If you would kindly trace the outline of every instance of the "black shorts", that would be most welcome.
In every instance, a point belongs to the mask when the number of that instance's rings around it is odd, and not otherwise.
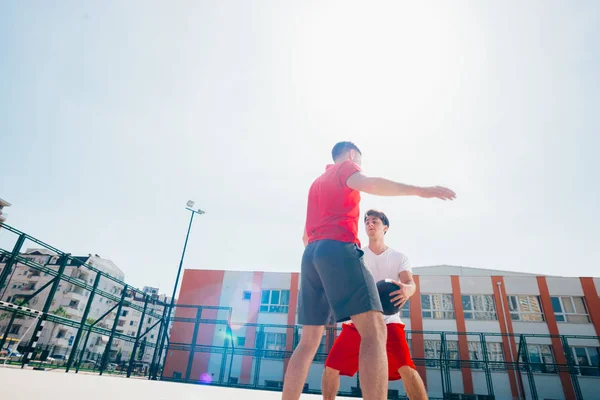
[[[363,262],[363,251],[354,243],[349,243],[331,240],[321,240],[307,244],[302,259],[299,298],[298,323],[302,325],[328,325],[349,320],[351,316],[363,313],[372,310],[382,312],[382,307],[374,278]]]

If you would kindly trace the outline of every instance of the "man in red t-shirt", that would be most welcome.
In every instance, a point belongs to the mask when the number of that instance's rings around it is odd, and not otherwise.
[[[352,142],[340,142],[335,145],[332,151],[333,165],[328,165],[324,173],[314,181],[309,190],[306,223],[303,240],[306,247],[302,258],[298,316],[298,322],[303,325],[301,339],[290,360],[285,376],[282,400],[298,400],[305,384],[309,368],[323,336],[324,325],[352,320],[361,337],[359,361],[361,388],[365,400],[383,400],[387,398],[388,365],[386,351],[386,330],[377,288],[372,274],[365,266],[358,236],[360,192],[383,196],[415,196],[451,200],[456,197],[453,191],[439,186],[427,188],[407,185],[385,179],[365,176],[360,169],[362,153]]]

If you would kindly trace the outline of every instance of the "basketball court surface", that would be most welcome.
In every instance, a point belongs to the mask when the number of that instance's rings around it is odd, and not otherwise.
[[[10,400],[49,398],[58,398],[62,400],[98,400],[121,399],[168,400],[196,400],[207,399],[214,400],[242,398],[249,400],[276,400],[281,399],[281,392],[252,390],[156,381],[152,381],[145,379],[129,379],[121,377],[101,376],[97,375],[67,373],[57,370],[37,371],[26,369],[0,367],[0,398]],[[321,399],[321,395],[310,395],[302,394],[301,400],[312,400]]]

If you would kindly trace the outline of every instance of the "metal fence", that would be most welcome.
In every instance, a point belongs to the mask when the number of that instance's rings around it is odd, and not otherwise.
[[[169,299],[161,299],[131,286],[84,258],[66,253],[7,225],[1,225],[0,231],[0,363],[34,367],[116,374],[191,383],[233,386],[266,390],[281,390],[285,367],[302,334],[302,326],[267,324],[238,324],[232,321],[232,308],[178,304],[171,313]],[[507,393],[516,392],[518,397],[535,400],[550,397],[546,394],[552,386],[562,391],[565,385],[571,385],[576,399],[593,398],[600,383],[600,365],[589,351],[600,348],[598,336],[560,336],[525,334],[508,335],[499,333],[407,331],[415,363],[420,373],[426,380],[431,399],[489,399],[512,398]],[[320,378],[326,357],[339,331],[337,327],[328,327],[314,360],[305,389],[307,393],[320,393]],[[343,377],[340,393],[347,396],[360,397],[360,379]],[[389,398],[405,398],[401,382],[390,382]],[[50,256],[43,257],[24,253],[29,243],[49,251]],[[123,326],[123,315],[137,312],[139,323],[136,327]],[[72,329],[73,335],[66,337],[60,333]],[[91,318],[93,308],[101,314]],[[459,395],[466,392],[472,392],[478,395]],[[467,351],[468,359],[461,357]]]
[[[476,399],[480,400],[513,398],[513,389],[518,398],[535,399],[549,398],[547,384],[561,391],[565,379],[571,383],[576,399],[594,398],[596,386],[600,384],[600,365],[577,360],[575,349],[596,349],[600,345],[599,336],[515,334],[464,332],[407,331],[409,344],[416,347],[417,343],[426,351],[423,357],[413,356],[419,372],[427,381],[428,391],[431,399]],[[266,324],[236,324],[230,320],[232,309],[224,307],[185,306],[176,310],[171,338],[161,379],[180,382],[229,386],[267,390],[281,390],[285,368],[302,334],[302,326]],[[340,331],[338,327],[327,327],[303,392],[317,394],[321,393],[321,376],[327,355]],[[361,397],[358,375],[352,378],[344,378],[339,394],[352,397]],[[402,383],[389,382],[389,399],[406,398]],[[554,354],[556,344],[567,362],[558,362]],[[466,346],[469,354],[468,360],[460,357],[460,346]],[[470,381],[473,388],[466,390],[464,381]],[[463,395],[466,391],[477,395]]]
[[[0,229],[3,244],[13,242],[12,250],[0,247],[0,352],[0,364],[10,364],[31,365],[35,367],[73,369],[77,372],[81,369],[103,373],[124,373],[128,375],[144,375],[155,380],[160,371],[161,359],[164,354],[157,345],[163,336],[168,340],[168,312],[169,304],[122,281],[100,267],[85,261],[87,257],[73,256],[3,223]],[[139,312],[139,322],[135,328],[126,333],[122,323],[127,312]],[[22,253],[28,244],[43,250],[30,254]],[[148,340],[149,333],[158,330],[157,340]],[[60,336],[70,327],[75,333],[69,337]],[[93,306],[103,314],[90,318]],[[47,344],[37,345],[40,340],[47,336]],[[127,357],[123,357],[122,349],[128,349]],[[98,347],[90,339],[96,340]],[[92,346],[97,351],[89,351]]]

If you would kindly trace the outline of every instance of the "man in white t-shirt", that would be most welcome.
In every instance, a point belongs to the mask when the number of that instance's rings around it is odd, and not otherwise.
[[[369,245],[363,248],[365,265],[373,274],[375,282],[391,278],[400,288],[390,294],[393,303],[401,308],[416,291],[416,287],[412,275],[412,268],[408,259],[405,255],[385,245],[384,237],[389,227],[389,221],[385,213],[375,210],[369,210],[365,215],[364,219],[366,232],[369,238]],[[422,380],[418,373],[411,357],[404,329],[404,325],[398,313],[393,315],[384,317],[387,328],[387,340],[386,347],[388,359],[388,377],[390,381],[402,379],[408,396],[412,400],[427,399],[426,391]],[[339,375],[352,376],[358,371],[359,362],[358,358],[361,338],[355,326],[350,322],[345,322],[342,326],[342,332],[334,343],[326,361],[322,381],[322,391],[324,400],[334,400],[339,388]]]

